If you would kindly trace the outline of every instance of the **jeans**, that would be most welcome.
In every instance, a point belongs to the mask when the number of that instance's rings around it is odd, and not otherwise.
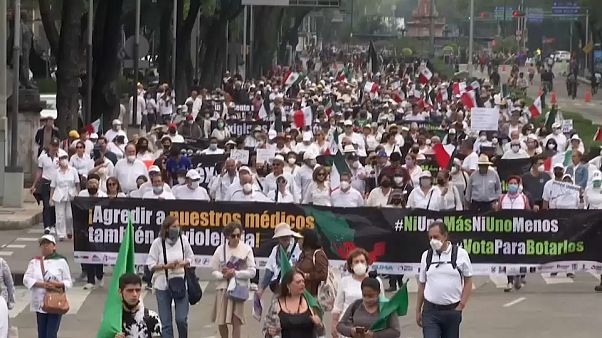
[[[187,318],[189,311],[188,295],[179,300],[174,300],[170,290],[155,290],[159,313],[159,315],[162,325],[162,338],[174,338],[174,333],[172,321],[172,300],[175,304],[175,319],[179,338],[187,338],[188,334],[188,329]]]
[[[55,223],[55,211],[54,207],[50,206],[50,181],[43,179],[40,185],[40,189],[39,193],[42,200],[43,206],[43,224],[45,228],[54,227]]]
[[[85,273],[86,271],[87,279],[87,283],[94,284],[95,284],[95,278],[99,280],[102,280],[104,275],[103,270],[103,265],[101,264],[86,264]]]
[[[436,308],[436,306],[425,300],[422,312],[423,336],[425,338],[459,338],[459,328],[462,318],[462,312],[454,309],[445,310]]]
[[[37,312],[37,318],[38,338],[57,338],[57,335],[61,321],[62,315],[56,314],[41,313]]]

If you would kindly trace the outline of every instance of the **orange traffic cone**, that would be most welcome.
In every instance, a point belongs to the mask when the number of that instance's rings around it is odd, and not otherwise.
[[[584,95],[585,97],[584,98],[586,103],[592,102],[591,101],[591,92],[589,89],[585,91],[585,95]]]
[[[555,91],[552,91],[551,98],[551,102],[552,104],[556,104],[557,103],[557,99]]]

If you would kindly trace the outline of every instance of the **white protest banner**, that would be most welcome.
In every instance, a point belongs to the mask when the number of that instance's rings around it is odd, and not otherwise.
[[[573,130],[573,120],[571,119],[564,119],[562,123],[562,132],[568,134]]]
[[[476,131],[498,131],[499,109],[497,108],[488,108],[474,107],[471,111],[471,130]]]
[[[249,163],[249,150],[243,149],[232,149],[230,154],[230,158],[243,165],[248,165]]]
[[[271,159],[275,158],[275,149],[257,149],[256,152],[256,164],[258,165],[266,163],[269,163]]]

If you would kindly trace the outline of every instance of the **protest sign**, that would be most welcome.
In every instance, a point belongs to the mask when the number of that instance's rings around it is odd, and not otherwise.
[[[243,165],[248,165],[249,163],[249,150],[243,149],[232,149],[230,154],[230,158]]]
[[[258,165],[266,163],[270,163],[270,162],[275,156],[275,151],[274,147],[269,149],[256,149],[256,164]]]
[[[488,108],[474,107],[471,111],[471,130],[476,131],[485,131],[498,130],[499,110],[496,108]]]

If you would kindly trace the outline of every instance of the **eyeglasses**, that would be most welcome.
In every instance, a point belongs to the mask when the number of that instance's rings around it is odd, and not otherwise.
[[[241,236],[240,232],[239,234],[231,234],[229,237],[233,239],[238,238],[242,237]]]

